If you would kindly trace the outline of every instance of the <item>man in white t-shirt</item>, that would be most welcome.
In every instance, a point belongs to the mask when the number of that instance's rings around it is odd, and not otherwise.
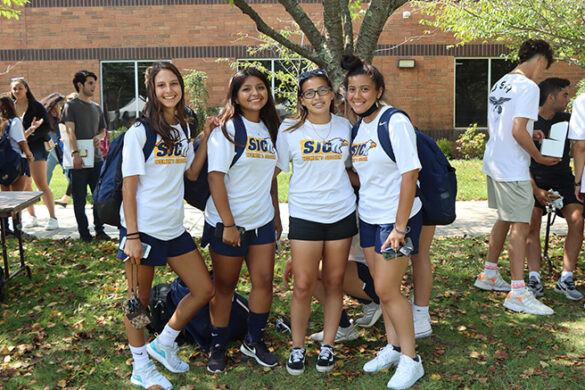
[[[585,93],[581,93],[574,101],[569,127],[569,138],[575,140],[575,143],[573,149],[573,153],[575,172],[575,194],[580,201],[583,202],[585,197],[584,197],[583,193],[585,189],[582,183],[584,174],[585,158]]]
[[[541,315],[549,315],[555,312],[537,300],[524,283],[524,263],[526,248],[526,241],[534,202],[529,170],[530,158],[543,165],[550,166],[558,163],[561,159],[543,156],[533,142],[533,125],[538,118],[539,96],[539,88],[535,82],[553,62],[553,51],[547,42],[540,40],[526,40],[519,49],[519,65],[511,72],[503,77],[492,87],[489,98],[488,117],[489,138],[484,155],[483,172],[487,175],[488,197],[488,207],[497,209],[498,218],[492,229],[485,269],[477,278],[474,285],[482,290],[510,291],[504,302],[504,307],[515,311]],[[511,286],[501,278],[497,268],[497,262],[505,241],[509,231],[508,251],[512,278]],[[538,132],[534,135],[537,139],[542,137],[542,132]]]

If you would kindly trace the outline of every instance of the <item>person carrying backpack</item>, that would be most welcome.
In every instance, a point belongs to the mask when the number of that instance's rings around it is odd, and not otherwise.
[[[264,331],[269,315],[272,299],[275,247],[275,236],[279,236],[282,230],[279,214],[276,181],[274,175],[277,155],[274,146],[279,125],[279,121],[267,78],[262,72],[251,66],[239,71],[231,78],[224,108],[220,120],[221,126],[212,131],[208,143],[208,178],[211,195],[205,207],[205,224],[201,242],[203,246],[209,243],[214,273],[215,296],[210,303],[211,322],[213,326],[212,346],[207,365],[208,371],[216,373],[225,371],[226,348],[231,301],[245,258],[249,272],[252,286],[249,300],[250,312],[248,320],[248,333],[239,351],[253,358],[262,366],[273,367],[279,363],[276,357],[264,344]],[[240,141],[237,136],[238,129],[244,126],[247,136]],[[244,151],[232,166],[238,148],[237,145],[244,146]]]
[[[374,358],[366,363],[363,368],[365,372],[374,372],[397,365],[397,370],[387,384],[389,388],[408,388],[424,375],[421,357],[416,354],[411,305],[401,292],[401,281],[407,269],[410,255],[418,252],[418,243],[422,225],[422,202],[416,194],[418,173],[422,166],[418,157],[415,131],[407,116],[400,113],[392,115],[387,124],[389,138],[394,150],[395,160],[390,158],[382,147],[378,132],[380,117],[392,107],[379,103],[385,91],[384,77],[378,69],[353,55],[343,55],[342,66],[347,72],[344,82],[348,102],[355,113],[362,119],[351,146],[353,168],[358,174],[360,183],[358,207],[360,240],[383,311],[388,343]]]
[[[184,228],[183,181],[184,174],[192,180],[196,179],[207,156],[205,142],[195,155],[187,133],[181,128],[186,125],[183,115],[184,99],[184,82],[178,69],[170,63],[162,62],[154,64],[148,80],[148,100],[139,121],[128,130],[124,138],[121,170],[123,174],[120,240],[124,239],[125,243],[117,253],[117,258],[125,261],[125,268],[128,281],[128,297],[132,296],[137,280],[139,300],[144,306],[148,307],[155,266],[168,264],[192,292],[181,299],[176,310],[159,336],[147,346],[143,329],[135,329],[125,315],[124,321],[134,363],[131,382],[144,388],[157,385],[165,389],[171,388],[171,383],[160,373],[149,359],[149,355],[159,361],[171,372],[178,373],[187,371],[190,367],[177,356],[178,348],[175,339],[194,314],[210,300],[215,292],[207,268],[192,238]],[[148,137],[146,132],[153,132],[157,135],[154,148],[145,161],[143,149]],[[216,123],[216,118],[208,118],[203,137],[208,137],[211,129]],[[150,248],[149,254],[144,258],[143,247],[146,243]]]

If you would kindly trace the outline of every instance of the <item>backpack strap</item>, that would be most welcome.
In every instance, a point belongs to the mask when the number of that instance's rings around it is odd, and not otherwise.
[[[409,116],[403,111],[394,107],[391,107],[385,111],[380,118],[377,131],[378,135],[378,139],[382,148],[393,162],[396,162],[395,156],[392,145],[390,139],[389,130],[388,125],[391,118],[394,114],[399,113],[403,114],[410,120]]]
[[[145,129],[146,137],[146,141],[143,147],[143,152],[146,161],[150,155],[153,151],[156,143],[156,133],[149,127],[148,122],[145,117],[141,121]],[[181,126],[184,132],[186,139],[189,140],[189,132],[187,126]]]
[[[230,165],[231,167],[236,163],[243,153],[245,149],[247,141],[247,132],[245,126],[241,117],[238,113],[231,119],[234,125],[235,131],[234,141],[235,145],[235,155]]]
[[[353,125],[351,133],[351,141],[353,144],[353,141],[356,137],[360,126],[362,121],[361,117],[357,122]]]
[[[8,139],[9,132],[12,125],[13,118],[10,118],[7,122],[6,126],[3,133],[3,137],[6,137]]]

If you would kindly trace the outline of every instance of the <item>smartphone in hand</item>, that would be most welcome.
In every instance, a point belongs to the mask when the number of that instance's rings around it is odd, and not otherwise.
[[[405,256],[409,256],[413,250],[413,245],[412,241],[410,237],[405,237],[405,244],[399,247],[398,251],[396,251],[389,245],[382,253],[385,259],[391,259],[397,257]]]
[[[222,222],[218,222],[216,225],[215,230],[215,238],[220,239],[220,241],[223,237],[224,225]],[[245,234],[245,228],[241,227],[237,227],[237,228],[241,237],[242,236]]]
[[[143,242],[141,242],[143,250],[143,253],[142,258],[145,259],[147,258],[150,252],[151,248],[152,247],[148,244]],[[126,241],[126,236],[124,236],[121,241],[119,247],[119,249],[123,251],[125,247]],[[123,260],[126,261],[127,259]]]

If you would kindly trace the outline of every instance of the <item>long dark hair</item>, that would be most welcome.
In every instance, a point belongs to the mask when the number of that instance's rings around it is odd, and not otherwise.
[[[11,80],[11,84],[16,83],[20,83],[25,87],[26,91],[26,95],[29,102],[36,100],[33,94],[32,93],[30,88],[28,84],[24,79],[25,78],[17,78]],[[10,92],[12,99],[15,99],[15,96]]]
[[[40,103],[45,107],[46,111],[50,114],[56,105],[60,102],[65,100],[64,96],[58,93],[53,93],[41,99]]]
[[[173,127],[164,120],[163,108],[156,96],[155,79],[158,73],[164,69],[171,71],[176,75],[181,87],[182,96],[175,108],[175,115],[182,127],[186,125],[184,117],[185,95],[184,81],[180,72],[172,63],[166,62],[159,62],[152,65],[151,69],[148,75],[147,83],[147,95],[148,99],[145,106],[141,112],[140,121],[147,121],[149,126],[155,133],[159,134],[167,147],[172,147],[176,141],[174,137],[175,131]]]
[[[382,89],[382,94],[379,100],[383,98],[385,91],[385,83],[383,75],[376,67],[368,63],[367,63],[357,56],[350,54],[342,55],[341,63],[341,67],[348,72],[347,73],[343,81],[343,85],[347,93],[349,79],[350,77],[364,74],[371,78],[374,82],[376,87],[376,91]]]
[[[301,99],[303,92],[302,88],[305,82],[313,78],[320,78],[324,80],[331,89],[331,93],[333,93],[333,86],[331,82],[326,73],[320,73],[318,74],[312,74],[305,78],[302,78],[299,82],[297,94],[297,111],[293,119],[293,120],[297,121],[293,125],[285,130],[291,132],[301,127],[305,122],[308,116],[308,111],[306,107],[301,103]],[[330,106],[330,112],[333,113],[335,112],[335,99],[332,99]]]
[[[5,95],[0,97],[0,136],[4,133],[5,126],[12,117],[17,117],[16,109],[11,96]]]
[[[260,118],[264,123],[268,129],[272,142],[275,143],[280,122],[275,106],[274,100],[271,91],[270,84],[265,74],[257,68],[250,66],[238,71],[230,80],[228,91],[226,98],[226,102],[219,117],[220,124],[223,134],[230,142],[234,143],[234,140],[228,135],[225,123],[236,115],[242,115],[240,107],[238,103],[236,103],[238,92],[248,77],[254,76],[260,79],[267,89],[267,101],[260,111]]]

